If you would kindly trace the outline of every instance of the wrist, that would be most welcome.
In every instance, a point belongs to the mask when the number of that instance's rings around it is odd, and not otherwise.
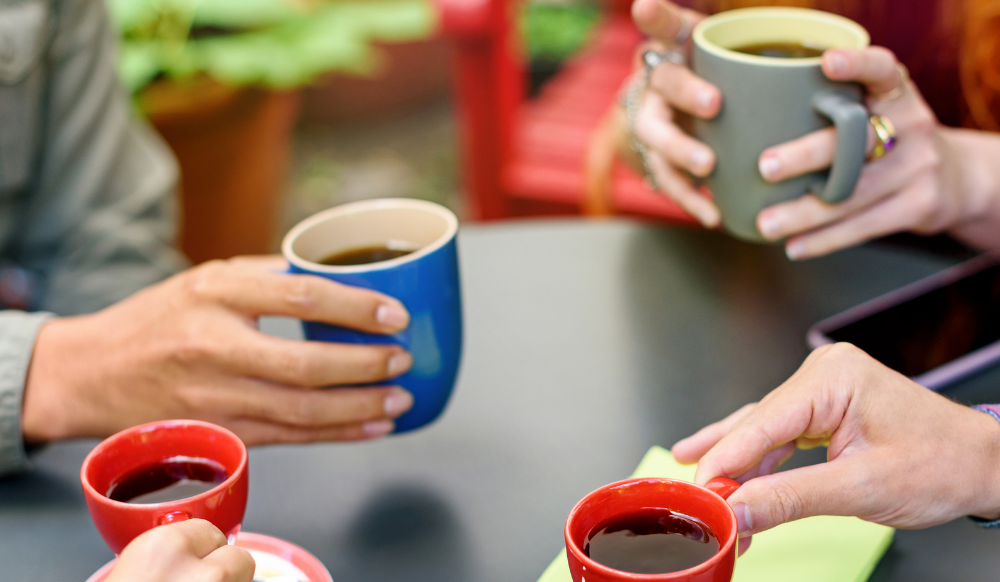
[[[71,339],[76,318],[58,318],[48,322],[39,330],[25,380],[22,414],[22,432],[26,443],[38,443],[78,436],[72,427],[74,418],[71,377],[67,372],[68,360],[79,352],[79,345],[73,345]]]
[[[942,128],[940,137],[949,153],[943,161],[945,172],[951,174],[951,179],[945,180],[946,187],[951,188],[960,201],[954,222],[948,229],[953,236],[971,245],[984,248],[1000,246],[1000,167],[995,163],[1000,157],[1000,136],[981,131],[947,128]]]
[[[997,411],[977,407],[974,427],[978,430],[979,444],[978,450],[981,454],[977,455],[979,487],[973,489],[978,492],[971,505],[965,513],[974,517],[981,521],[989,521],[1000,520],[1000,416]]]

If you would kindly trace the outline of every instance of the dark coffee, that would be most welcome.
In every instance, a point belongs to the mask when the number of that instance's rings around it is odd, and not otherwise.
[[[786,43],[773,42],[769,43],[762,43],[747,45],[731,49],[737,52],[759,56],[775,58],[793,59],[818,57],[822,55],[825,49],[822,49],[797,43]]]
[[[646,509],[641,512],[616,518],[600,524],[591,531],[583,548],[584,553],[598,563],[620,571],[643,574],[654,574],[674,572],[694,567],[708,560],[719,551],[720,545],[717,537],[708,525],[695,518],[665,509]]]
[[[414,250],[407,250],[393,249],[383,245],[374,246],[359,248],[336,252],[321,259],[317,262],[324,265],[339,266],[344,266],[359,265],[385,261],[410,254]]]
[[[179,500],[206,492],[226,480],[229,476],[222,465],[215,461],[203,458],[176,456],[134,470],[113,482],[105,495],[112,500],[138,504],[147,504]]]

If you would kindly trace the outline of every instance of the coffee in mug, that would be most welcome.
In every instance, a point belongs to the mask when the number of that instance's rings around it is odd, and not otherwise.
[[[136,504],[162,503],[192,497],[209,491],[230,477],[222,463],[207,458],[180,456],[173,456],[134,469],[112,482],[106,496],[111,500]]]
[[[706,561],[720,551],[719,539],[709,525],[697,518],[663,508],[644,508],[636,513],[615,517],[594,527],[583,546],[583,553],[600,564],[622,571],[643,574],[657,574],[673,572],[692,568]]]
[[[361,265],[387,261],[410,254],[415,249],[405,248],[395,248],[386,244],[375,245],[336,251],[318,260],[319,264],[331,266],[342,266]]]
[[[806,44],[802,44],[795,42],[767,42],[763,43],[756,43],[733,48],[734,51],[747,54],[771,58],[812,58],[821,57],[824,49]]]

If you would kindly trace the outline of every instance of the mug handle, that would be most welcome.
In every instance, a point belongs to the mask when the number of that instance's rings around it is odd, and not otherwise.
[[[812,108],[833,122],[836,132],[836,150],[827,180],[813,184],[812,190],[819,198],[828,204],[836,204],[844,201],[851,195],[856,186],[865,162],[869,113],[863,105],[833,90],[817,92],[812,99]]]
[[[742,485],[740,483],[732,479],[724,477],[718,477],[709,481],[705,486],[705,487],[725,500]]]
[[[158,521],[158,525],[166,525],[189,520],[193,517],[185,511],[174,511],[165,514],[160,517]]]

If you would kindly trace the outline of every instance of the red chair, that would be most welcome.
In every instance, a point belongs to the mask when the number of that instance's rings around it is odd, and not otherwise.
[[[440,10],[442,33],[456,43],[455,90],[460,126],[464,182],[473,218],[487,220],[529,215],[579,213],[599,215],[613,212],[653,217],[674,222],[695,223],[678,205],[661,194],[648,190],[640,176],[615,159],[608,135],[608,117],[617,100],[619,89],[632,70],[635,48],[644,39],[628,17],[631,0],[613,0],[590,45],[546,84],[537,98],[525,99],[524,66],[519,51],[519,32],[515,25],[517,0],[436,0]]]

